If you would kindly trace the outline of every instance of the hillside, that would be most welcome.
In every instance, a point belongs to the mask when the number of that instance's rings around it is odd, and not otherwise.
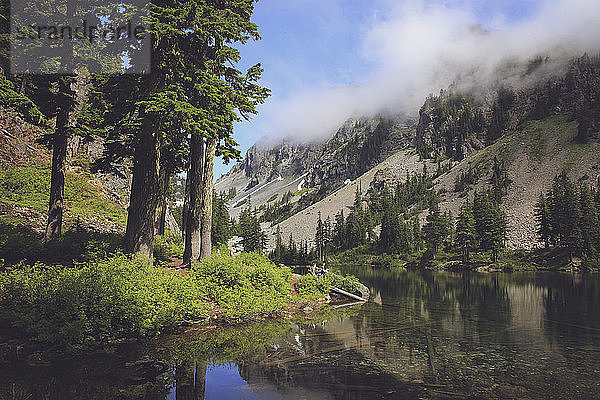
[[[350,119],[330,137],[307,143],[302,143],[296,140],[285,139],[273,144],[266,141],[257,143],[249,149],[243,161],[233,167],[231,171],[216,182],[215,189],[219,192],[227,192],[235,188],[236,196],[229,202],[230,214],[235,217],[251,203],[251,207],[260,207],[281,198],[288,192],[295,194],[292,202],[299,203],[296,212],[324,198],[343,186],[347,180],[354,180],[380,163],[399,150],[411,147],[416,124],[415,120],[398,115],[369,118]]]
[[[251,206],[257,208],[289,190],[295,194],[293,201],[299,201],[303,193],[319,193],[328,197],[314,196],[315,204],[307,204],[285,220],[277,221],[285,241],[291,233],[295,241],[313,241],[319,212],[323,220],[352,205],[357,185],[364,192],[392,186],[405,178],[407,173],[422,172],[424,163],[432,164],[428,169],[432,173],[438,164],[451,169],[435,179],[434,190],[440,194],[440,207],[456,216],[461,205],[476,192],[488,187],[494,161],[502,165],[506,178],[506,192],[501,205],[508,221],[507,248],[533,248],[539,246],[535,231],[534,207],[541,193],[547,191],[556,175],[565,169],[572,180],[597,185],[600,172],[600,146],[597,133],[600,129],[600,58],[586,55],[573,61],[555,74],[534,83],[527,77],[527,87],[491,87],[485,96],[474,96],[449,90],[428,98],[421,109],[418,123],[413,127],[407,126],[398,147],[384,148],[382,143],[378,154],[389,158],[353,177],[353,165],[360,164],[360,153],[346,151],[343,159],[348,167],[343,174],[330,172],[332,165],[321,161],[339,159],[339,154],[331,144],[339,132],[348,132],[349,120],[332,139],[315,149],[310,145],[285,148],[287,160],[303,159],[315,164],[313,168],[298,168],[286,176],[285,169],[270,168],[268,154],[277,153],[272,149],[258,153],[252,149],[242,164],[220,180],[217,189],[222,191],[236,182],[247,183],[254,177],[257,183],[252,190],[246,189],[231,202],[233,215],[249,205],[239,200],[251,196]],[[275,224],[262,223],[270,237],[269,248],[274,245]],[[250,175],[241,174],[241,170],[250,171]],[[343,184],[342,177],[350,179]]]
[[[39,145],[36,141],[43,133],[41,129],[24,121],[17,112],[3,108],[0,112],[0,222],[26,226],[40,232],[45,229],[49,197],[50,175],[50,153],[46,147]],[[71,138],[68,150],[68,166],[65,185],[65,223],[67,227],[75,225],[104,232],[120,232],[124,230],[126,219],[128,180],[109,174],[90,174],[89,169],[90,163],[100,155],[103,149],[101,140],[85,142],[77,138]]]
[[[578,122],[569,120],[566,115],[560,114],[545,119],[529,121],[514,131],[507,134],[494,144],[466,159],[435,181],[435,189],[442,192],[441,208],[449,210],[455,215],[466,198],[472,199],[474,191],[481,190],[489,184],[494,158],[504,162],[507,167],[509,185],[501,206],[508,219],[507,247],[512,248],[533,248],[541,245],[536,236],[535,229],[534,209],[540,195],[548,190],[555,176],[565,169],[572,180],[596,185],[600,174],[600,143],[596,141],[583,144],[576,141]],[[456,182],[462,173],[466,173],[469,169],[477,171],[480,175],[476,183],[461,191],[456,192]]]
[[[399,177],[403,178],[408,174],[422,173],[425,163],[430,168],[434,168],[434,163],[429,161],[422,162],[414,151],[406,150],[400,150],[386,160],[325,198],[278,224],[283,238],[287,240],[291,234],[296,242],[305,241],[313,243],[319,212],[323,221],[329,218],[333,221],[335,215],[342,209],[346,216],[354,202],[357,188],[365,193],[379,172],[389,177]],[[275,245],[276,226],[265,225],[264,226],[268,235],[270,248]]]

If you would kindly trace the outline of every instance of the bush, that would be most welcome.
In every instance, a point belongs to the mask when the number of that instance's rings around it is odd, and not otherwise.
[[[283,309],[290,301],[290,285],[291,269],[287,267],[278,267],[267,258],[259,254],[253,253],[244,253],[235,257],[225,255],[216,255],[197,264],[193,268],[191,273],[198,285],[202,285],[205,291],[225,312],[226,317],[237,320],[243,320],[255,316],[261,316],[270,315]]]
[[[44,247],[43,240],[43,234],[37,232],[30,228],[22,226],[15,226],[0,222],[0,259],[4,259],[8,265],[26,260],[30,263],[40,261],[50,264],[55,264],[59,263],[68,264],[75,262],[85,262],[102,259],[116,252],[122,241],[122,235],[90,231],[76,228],[67,230],[61,237],[48,243]]]
[[[330,275],[318,278],[313,275],[301,275],[296,286],[296,290],[299,296],[303,297],[309,300],[312,300],[317,298],[322,297],[328,294],[330,289],[332,279]]]
[[[31,266],[21,263],[0,273],[0,326],[12,328],[16,334],[44,345],[54,345],[67,351],[80,350],[118,338],[147,336],[171,329],[187,320],[204,318],[217,311],[228,320],[240,321],[272,315],[284,309],[292,301],[290,284],[291,270],[287,267],[277,267],[267,258],[259,254],[247,253],[234,257],[218,254],[195,265],[188,274],[183,275],[168,269],[152,266],[147,259],[118,254],[106,259],[90,261],[79,267],[50,266],[38,263]],[[300,294],[303,298],[313,299],[328,293],[331,277],[319,278],[301,277]]]
[[[157,261],[162,262],[169,262],[172,258],[179,259],[183,258],[184,248],[184,244],[182,238],[179,234],[175,234],[169,231],[168,230],[164,236],[156,236],[154,239],[154,256]]]
[[[153,267],[144,259],[128,256],[118,255],[103,261],[91,263],[81,268],[50,267],[39,263],[32,266],[19,265],[0,274],[0,320],[20,333],[36,342],[56,345],[70,349],[80,349],[94,343],[102,343],[111,339],[133,336],[143,336],[176,326],[186,319],[202,316],[206,311],[199,289],[191,277],[182,277],[171,271]]]
[[[352,275],[341,276],[333,273],[329,273],[328,276],[331,285],[352,293],[358,290],[359,286],[360,286],[360,282],[358,278]]]

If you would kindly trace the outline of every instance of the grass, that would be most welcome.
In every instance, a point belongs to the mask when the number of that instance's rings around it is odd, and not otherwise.
[[[567,151],[567,159],[564,166],[568,171],[576,167],[580,161],[589,157],[597,148],[596,142],[591,141],[584,143],[579,143],[574,140],[578,132],[578,123],[575,121],[571,121],[564,115],[555,115],[542,120],[530,121],[522,128],[522,135],[519,135],[526,141],[527,147],[527,154],[540,164],[546,159],[558,157],[560,151],[564,149]],[[550,148],[549,138],[556,137],[556,143]]]
[[[67,172],[65,179],[65,205],[67,217],[89,219],[100,216],[104,220],[119,224],[125,228],[126,220],[125,212],[119,204],[113,201],[106,199],[101,189],[93,183],[92,176],[87,173],[76,173]],[[13,168],[0,172],[0,200],[17,205],[31,208],[45,213],[48,207],[50,186],[50,167],[45,165],[36,165],[24,167]]]

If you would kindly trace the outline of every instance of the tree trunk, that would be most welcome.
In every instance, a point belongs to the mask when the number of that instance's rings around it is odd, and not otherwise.
[[[150,127],[151,123],[147,122],[143,126],[140,140],[136,147],[134,157],[133,176],[124,247],[126,252],[137,253],[149,257],[153,256],[154,219],[158,201],[158,193],[159,189],[158,180],[157,161],[159,157],[158,142]]]
[[[189,195],[188,208],[184,215],[185,222],[184,223],[185,228],[184,237],[184,250],[183,265],[190,265],[192,261],[199,259],[200,255],[200,214],[202,210],[202,201],[201,197],[202,193],[203,164],[204,156],[204,142],[202,137],[198,135],[192,135],[190,142],[190,167],[187,175],[186,188],[189,181]]]
[[[185,189],[184,198],[184,202],[182,212],[181,230],[182,240],[185,241],[185,236],[187,220],[188,219],[187,214],[189,210],[190,194],[190,179],[186,177]],[[188,169],[188,173],[189,175],[189,171]]]
[[[45,236],[46,242],[57,238],[61,235],[64,206],[64,190],[68,133],[67,128],[69,124],[69,115],[74,105],[73,97],[75,94],[71,87],[72,76],[63,75],[58,77],[58,89],[54,99],[57,104],[56,124],[52,142],[53,153],[52,158],[50,195],[48,217]],[[68,74],[72,73],[73,55],[73,44],[71,40],[63,41],[59,49],[60,59],[60,71]],[[67,2],[66,19],[72,18],[76,10],[74,2]],[[26,75],[24,75],[20,92],[24,94],[26,86]]]
[[[166,223],[167,203],[167,196],[169,187],[170,177],[165,168],[159,168],[159,193],[156,216],[155,221],[155,231],[156,235],[164,236],[165,232]]]
[[[201,246],[200,259],[208,258],[211,256],[212,242],[212,211],[213,189],[213,180],[214,162],[216,150],[216,140],[211,138],[207,139],[204,168],[202,178],[202,193],[201,197],[202,201],[201,218]]]
[[[45,236],[45,240],[48,241],[58,238],[61,234],[64,202],[64,192],[67,144],[67,135],[66,131],[68,116],[68,109],[62,108],[57,116],[56,127],[52,147],[52,157],[51,180],[48,217]]]
[[[206,377],[207,367],[207,361],[196,362],[195,369],[195,377],[194,381],[195,387],[195,400],[205,400]]]
[[[175,389],[175,400],[195,400],[196,397],[194,391],[195,393],[194,381],[195,365],[190,362],[192,361],[184,361],[175,366],[175,380],[176,384]]]

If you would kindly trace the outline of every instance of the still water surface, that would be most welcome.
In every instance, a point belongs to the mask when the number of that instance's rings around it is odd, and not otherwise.
[[[0,399],[158,399],[181,400],[218,399],[360,399],[478,398],[585,399],[600,398],[600,275],[579,275],[540,273],[487,274],[458,274],[426,272],[403,272],[355,268],[344,271],[358,276],[372,291],[371,301],[361,306],[341,308],[322,316],[295,323],[275,321],[231,328],[215,327],[159,339],[135,346],[123,346],[111,354],[96,354],[77,359],[65,360],[43,368],[20,365],[0,365]]]

